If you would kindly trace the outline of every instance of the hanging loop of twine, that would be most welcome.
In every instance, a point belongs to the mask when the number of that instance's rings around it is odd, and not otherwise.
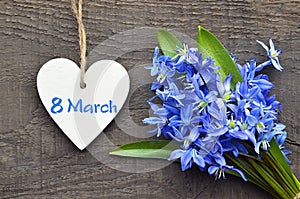
[[[79,39],[80,53],[80,68],[81,72],[80,79],[80,86],[81,88],[85,88],[86,86],[84,78],[85,78],[86,59],[86,34],[84,26],[82,19],[82,8],[83,0],[78,0],[78,4],[77,5],[76,0],[71,0],[72,8],[73,11],[77,20],[78,26]]]

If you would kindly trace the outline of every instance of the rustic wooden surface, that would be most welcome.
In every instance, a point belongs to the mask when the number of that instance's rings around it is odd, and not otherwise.
[[[228,180],[214,181],[213,177],[200,172],[194,168],[186,172],[181,172],[178,164],[172,164],[165,168],[149,173],[133,174],[114,170],[94,158],[87,150],[79,151],[67,138],[51,120],[38,97],[36,89],[36,76],[39,69],[46,61],[55,57],[65,57],[79,62],[79,53],[77,33],[77,26],[70,8],[70,0],[0,0],[1,35],[0,46],[1,50],[0,85],[1,92],[0,103],[0,198],[200,198],[273,198],[261,189],[230,176]],[[145,1],[137,0],[92,0],[85,1],[84,20],[87,32],[88,52],[104,40],[123,31],[139,27],[158,27],[174,29],[196,39],[197,29],[200,24],[214,32],[230,50],[240,57],[240,60],[248,60],[254,56],[263,59],[264,51],[255,43],[256,38],[265,41],[271,36],[284,53],[281,57],[281,63],[285,69],[283,73],[268,69],[267,72],[276,86],[274,92],[283,105],[282,122],[286,124],[288,133],[288,147],[294,152],[290,157],[293,163],[292,169],[300,178],[300,108],[299,104],[300,90],[300,4],[299,0],[291,1],[286,0],[270,1],[221,1],[213,0],[209,1],[181,0],[166,1],[154,0]],[[150,95],[145,96],[148,87],[143,87],[134,96],[131,106],[131,113],[135,121],[140,121],[145,115],[146,105],[145,101]],[[118,60],[129,69],[132,64],[139,61],[139,56],[148,57],[151,62],[152,49],[145,49],[124,55]],[[117,128],[113,122],[108,128],[107,133]],[[116,142],[122,135],[111,135]]]

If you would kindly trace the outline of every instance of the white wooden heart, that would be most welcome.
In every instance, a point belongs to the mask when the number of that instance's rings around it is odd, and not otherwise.
[[[129,90],[130,82],[128,74],[124,67],[120,64],[111,60],[101,60],[91,65],[87,71],[85,77],[86,88],[80,88],[80,70],[76,63],[68,59],[62,58],[57,58],[51,60],[44,64],[38,73],[37,78],[37,87],[40,98],[46,109],[55,122],[76,146],[81,150],[91,143],[105,128],[114,118],[120,110],[126,100]]]

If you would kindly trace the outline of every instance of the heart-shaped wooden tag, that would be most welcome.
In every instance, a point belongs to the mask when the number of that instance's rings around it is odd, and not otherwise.
[[[94,140],[115,117],[123,105],[127,97],[129,90],[130,82],[128,73],[123,66],[116,62],[111,60],[102,60],[97,62],[90,66],[86,73],[85,78],[86,88],[80,88],[80,70],[76,63],[70,60],[63,58],[57,58],[49,61],[42,66],[37,76],[37,87],[40,98],[46,109],[55,122],[76,146],[81,150],[83,149]]]

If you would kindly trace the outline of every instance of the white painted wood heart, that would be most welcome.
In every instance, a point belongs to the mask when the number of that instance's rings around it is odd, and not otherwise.
[[[49,61],[42,66],[37,76],[37,87],[40,98],[46,109],[55,122],[76,146],[81,150],[91,143],[105,128],[114,118],[120,110],[126,100],[129,90],[130,82],[128,74],[122,65],[112,60],[102,60],[97,62],[90,66],[86,73],[85,78],[86,88],[80,89],[80,70],[76,63],[70,60],[63,58],[57,58]]]

